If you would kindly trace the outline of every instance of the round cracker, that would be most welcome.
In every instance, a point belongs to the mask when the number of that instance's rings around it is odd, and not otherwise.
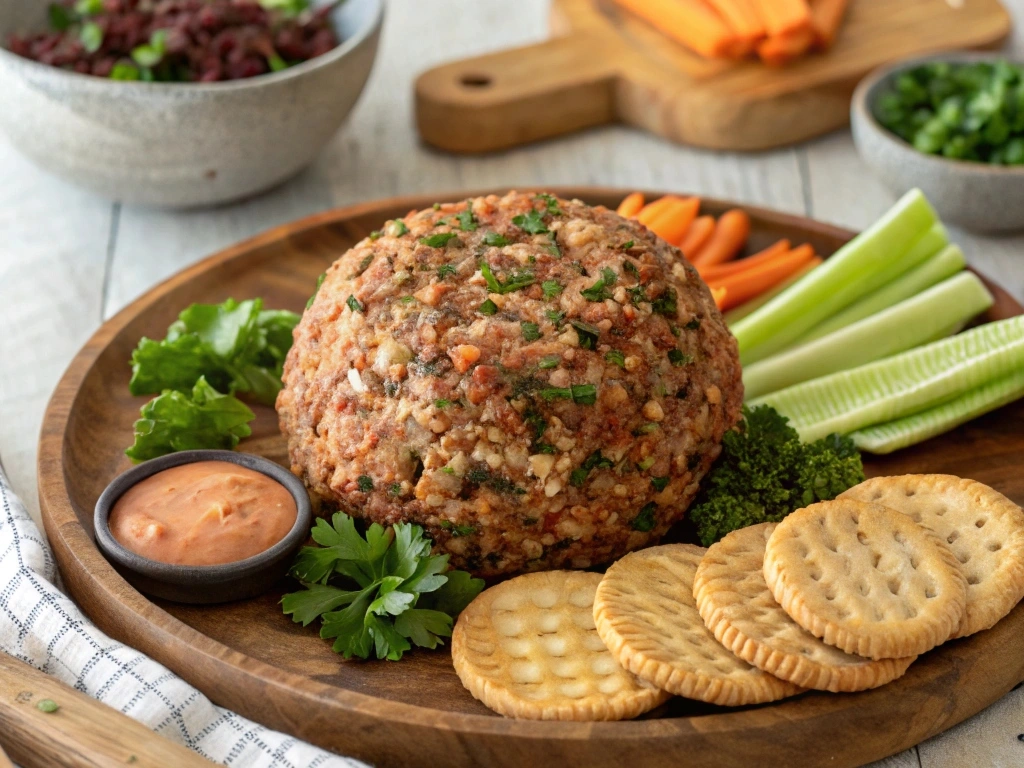
[[[802,688],[772,676],[739,659],[717,641],[704,625],[693,598],[693,578],[705,550],[690,544],[674,544],[654,547],[628,554],[610,567],[599,585],[595,599],[594,612],[598,633],[620,663],[636,675],[660,688],[685,697],[719,705],[732,706],[769,702],[800,693]]]
[[[871,479],[843,493],[840,498],[849,498],[881,504],[908,515],[916,522],[932,530],[945,540],[959,562],[967,580],[967,601],[965,614],[953,637],[963,637],[992,627],[1024,597],[1024,511],[1004,495],[979,482],[948,475],[906,475]]]
[[[464,686],[481,702],[502,715],[524,719],[563,720],[615,720],[635,717],[666,701],[669,695],[622,669],[596,632],[593,615],[594,594],[602,578],[600,574],[569,571],[550,571],[522,575],[485,590],[460,614],[452,635],[453,665]]]
[[[765,580],[779,605],[804,629],[845,652],[876,659],[919,655],[947,640],[959,625],[966,603],[966,580],[953,553],[937,535],[888,507],[845,498],[815,504],[789,514],[776,528],[767,542],[763,570]]]
[[[764,579],[763,566],[766,543],[776,527],[776,523],[765,523],[733,531],[709,548],[698,566],[694,580],[694,595],[700,615],[717,640],[743,660],[775,676],[805,688],[838,692],[860,691],[881,686],[901,676],[916,658],[872,660],[846,653],[823,642],[794,622],[775,600]]]

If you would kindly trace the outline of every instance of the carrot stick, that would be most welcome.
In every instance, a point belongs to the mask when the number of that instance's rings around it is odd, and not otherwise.
[[[647,226],[664,211],[672,206],[674,202],[683,199],[674,195],[667,195],[659,199],[646,204],[635,217],[637,221]]]
[[[849,0],[810,0],[811,24],[815,37],[815,45],[822,48],[827,48],[832,45],[838,32]]]
[[[760,265],[786,253],[792,248],[789,239],[782,239],[759,252],[746,258],[734,260],[724,264],[715,265],[698,268],[698,272],[705,281],[723,278]]]
[[[770,37],[761,43],[757,48],[758,54],[765,63],[772,66],[782,66],[797,58],[807,51],[815,40],[814,32],[809,28],[804,28],[796,31]]]
[[[679,247],[684,257],[689,258],[690,254],[697,253],[711,237],[715,228],[715,218],[709,215],[699,217],[693,221],[680,243]]]
[[[615,0],[619,5],[639,16],[665,34],[702,55],[709,57],[728,56],[736,37],[724,21],[701,0]]]
[[[617,210],[618,215],[627,218],[633,218],[641,211],[644,206],[644,195],[637,191],[626,196],[620,204]]]
[[[665,241],[677,245],[682,239],[696,217],[699,209],[700,202],[699,198],[691,197],[682,199],[676,198],[673,203],[660,213],[646,226]]]
[[[810,23],[810,13],[806,0],[751,0],[754,8],[768,35],[773,36],[780,35],[808,27]]]
[[[722,17],[738,38],[745,40],[755,40],[765,36],[766,32],[763,24],[751,5],[749,0],[707,0],[708,4]]]
[[[699,267],[703,267],[724,263],[736,257],[748,238],[750,231],[750,219],[746,213],[738,209],[734,209],[724,213],[719,217],[713,235],[705,245],[691,259],[691,263]]]
[[[727,289],[723,287],[710,287],[712,297],[715,302],[717,307],[721,310],[726,302],[728,293]]]
[[[750,300],[784,280],[803,267],[814,258],[813,249],[808,243],[788,252],[782,257],[743,272],[709,283],[712,288],[726,288],[727,295],[722,307],[727,310]]]

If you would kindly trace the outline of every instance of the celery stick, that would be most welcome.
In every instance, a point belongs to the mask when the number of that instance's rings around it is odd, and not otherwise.
[[[841,248],[806,277],[733,326],[731,330],[738,340],[742,363],[747,364],[769,356],[797,340],[816,325],[884,284],[877,282],[879,273],[893,260],[905,256],[937,220],[935,212],[920,190],[914,189],[907,193],[877,222]]]
[[[811,342],[793,348],[745,367],[743,371],[743,381],[747,398],[755,398],[799,383],[871,362],[956,333],[972,318],[989,308],[995,300],[974,273],[964,272],[890,308]]]
[[[852,438],[859,449],[877,454],[886,454],[920,442],[950,430],[977,417],[1024,397],[1024,369],[981,386],[943,404],[901,419],[854,432]]]
[[[961,271],[966,264],[962,250],[956,244],[950,244],[923,263],[825,321],[800,341],[804,343],[822,337],[901,302]]]
[[[946,339],[853,369],[801,383],[750,402],[751,407],[767,403],[788,417],[804,441],[813,441],[834,432],[847,434],[866,427],[899,419],[955,398],[970,390],[1012,373],[1024,365],[1024,315],[986,324]]]
[[[792,276],[775,287],[737,307],[725,313],[724,318],[728,326],[747,316],[796,282],[820,264],[814,263],[809,263]]]

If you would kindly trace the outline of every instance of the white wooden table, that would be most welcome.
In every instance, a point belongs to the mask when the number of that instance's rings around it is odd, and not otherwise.
[[[376,67],[363,96],[344,128],[309,170],[273,192],[248,202],[206,211],[175,213],[133,208],[99,199],[35,170],[0,135],[0,455],[13,485],[38,517],[35,483],[36,440],[47,399],[68,362],[97,326],[156,283],[218,249],[265,229],[321,210],[392,195],[522,185],[601,185],[672,190],[726,198],[810,216],[852,228],[865,227],[895,200],[862,165],[845,130],[798,147],[760,154],[717,153],[685,148],[624,128],[608,128],[488,157],[451,157],[421,146],[413,128],[412,81],[418,72],[443,61],[544,39],[547,27],[547,0],[392,0]],[[1024,691],[1020,691],[948,735],[884,762],[887,768],[1024,765],[1024,746],[1015,737],[1024,727]],[[983,238],[952,230],[970,261],[1024,301],[1024,237]],[[1016,22],[1024,27],[1024,0],[1009,0]],[[1010,43],[1013,50],[1024,50],[1023,32]],[[302,141],[301,137],[282,136],[281,141]]]

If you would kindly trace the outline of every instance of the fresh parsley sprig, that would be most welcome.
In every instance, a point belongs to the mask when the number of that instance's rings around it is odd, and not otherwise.
[[[322,619],[321,638],[334,639],[333,650],[347,657],[399,660],[413,646],[435,648],[451,635],[454,619],[483,588],[484,582],[463,571],[448,569],[448,555],[430,555],[431,543],[420,526],[402,522],[386,529],[374,522],[361,536],[350,516],[337,512],[330,523],[320,518],[310,534],[319,547],[302,547],[290,572],[303,583],[304,590],[284,595],[282,602],[283,611],[305,627],[318,618]]]

